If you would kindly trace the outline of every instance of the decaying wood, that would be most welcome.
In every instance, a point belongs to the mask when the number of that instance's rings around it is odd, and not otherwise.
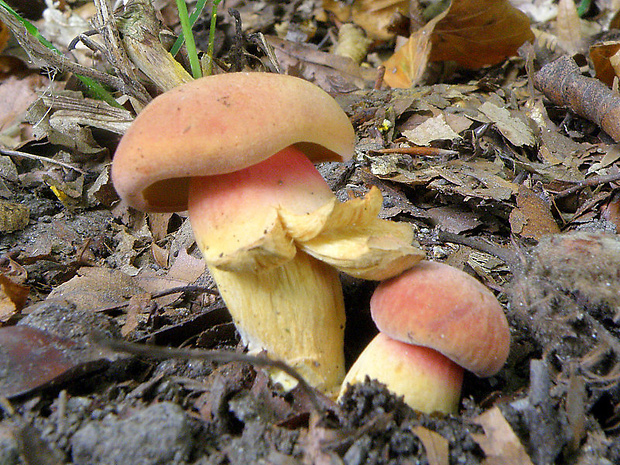
[[[122,44],[129,58],[158,88],[162,93],[183,83],[193,81],[192,77],[183,67],[164,47],[159,38],[161,26],[151,2],[147,0],[131,0],[126,3],[123,13],[117,19],[117,23],[121,37]]]
[[[115,69],[120,78],[123,83],[126,94],[134,96],[140,103],[145,104],[149,102],[151,98],[147,91],[139,81],[135,73],[132,65],[123,48],[115,19],[110,10],[109,4],[108,0],[94,0],[97,13],[93,19],[93,25],[101,35],[107,52],[106,58]]]
[[[117,77],[106,73],[101,72],[93,68],[89,68],[69,60],[64,56],[48,48],[44,45],[36,38],[29,34],[24,25],[5,9],[0,6],[0,21],[6,23],[16,39],[32,60],[38,65],[52,67],[65,72],[69,72],[91,78],[118,90],[125,91],[125,85],[123,81]]]
[[[598,124],[615,142],[620,142],[620,96],[609,88],[598,79],[583,76],[574,60],[568,56],[564,56],[544,66],[534,77],[534,85],[552,102],[557,105],[566,106],[578,115]]]

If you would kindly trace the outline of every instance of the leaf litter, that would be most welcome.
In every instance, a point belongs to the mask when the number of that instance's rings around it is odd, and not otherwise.
[[[505,307],[513,332],[513,348],[506,368],[489,380],[467,377],[459,414],[445,417],[414,412],[372,380],[350,389],[339,404],[325,398],[314,400],[302,388],[283,394],[252,364],[126,355],[116,355],[99,343],[99,330],[128,340],[242,353],[231,322],[197,251],[184,215],[144,215],[117,204],[108,171],[112,152],[133,117],[157,91],[145,72],[140,85],[123,51],[109,34],[97,39],[112,45],[105,57],[80,44],[70,60],[52,57],[2,15],[20,41],[9,41],[1,58],[12,67],[0,90],[19,99],[0,99],[7,106],[0,132],[3,154],[0,166],[0,337],[18,340],[0,346],[0,394],[5,398],[0,416],[0,457],[31,464],[43,450],[58,463],[106,463],[106,456],[93,454],[90,443],[104,451],[118,443],[124,463],[337,463],[521,464],[617,463],[620,459],[619,333],[618,250],[617,229],[620,225],[614,92],[592,76],[613,87],[618,50],[594,37],[615,13],[602,1],[580,18],[571,2],[495,2],[455,0],[440,14],[417,2],[324,1],[320,2],[229,2],[240,21],[223,10],[218,12],[218,73],[229,69],[280,70],[309,79],[334,94],[355,125],[358,137],[356,161],[345,168],[328,166],[321,171],[341,200],[377,185],[384,193],[383,217],[411,223],[428,257],[463,267],[494,290]],[[50,7],[36,24],[63,51],[96,13],[95,25],[112,27],[103,1],[80,8],[72,2]],[[359,349],[375,334],[366,309],[373,284],[353,279],[345,285],[349,321],[348,344]],[[66,72],[83,71],[95,62],[101,66],[91,72],[117,89],[121,109],[87,97]],[[343,22],[366,34],[357,57],[335,55]],[[171,434],[160,444],[145,439],[141,448],[124,438],[129,427],[140,439],[167,429]],[[166,27],[178,32],[173,7],[159,5]],[[37,73],[42,63],[59,69],[55,76]],[[28,379],[17,363],[36,367]],[[36,331],[42,353],[27,340]],[[68,360],[65,346],[78,346]]]

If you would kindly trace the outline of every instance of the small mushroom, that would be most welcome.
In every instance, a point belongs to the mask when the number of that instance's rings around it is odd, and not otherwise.
[[[490,291],[476,279],[464,272],[444,264],[426,261],[419,263],[398,276],[383,282],[378,286],[371,299],[371,314],[380,332],[362,352],[347,374],[341,390],[341,397],[348,384],[361,383],[367,376],[383,383],[393,392],[404,397],[404,401],[414,409],[429,413],[435,411],[451,413],[458,409],[464,368],[481,377],[491,376],[499,371],[507,359],[510,345],[510,332],[502,307]]]
[[[344,376],[343,346],[344,308],[338,270],[363,278],[380,280],[393,276],[420,260],[424,254],[414,245],[411,226],[376,218],[383,202],[380,192],[374,187],[366,196],[339,203],[312,163],[324,161],[345,161],[352,158],[355,136],[347,116],[330,96],[309,82],[289,76],[259,73],[233,73],[203,78],[178,87],[154,99],[136,119],[119,144],[113,162],[112,177],[119,195],[130,205],[144,211],[176,211],[188,209],[196,240],[243,340],[251,351],[263,351],[294,366],[316,388],[335,395]],[[275,380],[290,388],[290,379],[279,375]]]

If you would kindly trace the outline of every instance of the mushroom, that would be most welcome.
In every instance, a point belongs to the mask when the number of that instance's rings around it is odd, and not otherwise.
[[[389,390],[404,397],[404,401],[414,409],[428,413],[435,411],[451,413],[457,410],[461,390],[464,368],[481,377],[488,377],[498,372],[507,360],[510,344],[510,332],[502,307],[493,295],[483,284],[463,271],[441,263],[424,261],[419,263],[400,275],[382,282],[375,291],[370,302],[371,314],[380,332],[362,352],[345,377],[340,396],[344,394],[348,384],[362,383],[367,376],[385,384]]]
[[[355,135],[347,116],[329,95],[309,82],[290,76],[260,73],[232,73],[202,78],[180,86],[155,98],[139,115],[123,137],[115,153],[111,176],[120,197],[132,206],[144,211],[170,212],[188,209],[190,221],[199,247],[240,334],[250,351],[262,351],[293,366],[313,385],[330,396],[336,393],[344,376],[343,339],[345,316],[338,270],[366,279],[387,279],[422,259],[423,253],[413,245],[413,232],[410,225],[377,219],[383,201],[380,192],[373,187],[365,197],[339,202],[312,163],[352,159]],[[291,378],[279,374],[275,379],[285,387],[292,387]]]

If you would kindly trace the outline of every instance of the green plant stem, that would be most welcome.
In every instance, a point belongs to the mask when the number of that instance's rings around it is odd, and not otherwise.
[[[204,8],[205,4],[206,4],[207,0],[199,0],[196,5],[196,7],[190,16],[189,19],[190,28],[193,27],[200,14]],[[174,44],[170,50],[170,52],[174,57],[178,53],[183,44],[185,40],[183,31],[181,31]]]
[[[215,31],[217,15],[217,7],[222,0],[213,0],[211,15],[210,25],[208,46],[207,55],[207,67],[205,73],[207,76],[212,74],[213,64],[214,42]]]
[[[590,9],[591,4],[591,0],[581,0],[577,8],[577,12],[579,17],[583,17]]]
[[[176,0],[176,2],[182,29],[185,39],[188,56],[193,77],[197,79],[201,77],[202,73],[197,53],[194,39],[188,15],[187,7],[185,1],[186,0]]]
[[[55,46],[44,37],[34,25],[22,17],[6,3],[2,0],[0,0],[0,5],[9,13],[13,16],[23,25],[27,32],[35,38],[46,47],[60,55],[62,53]],[[104,101],[109,104],[116,107],[123,108],[104,87],[102,84],[89,77],[79,75],[75,75],[90,91],[97,98]]]

